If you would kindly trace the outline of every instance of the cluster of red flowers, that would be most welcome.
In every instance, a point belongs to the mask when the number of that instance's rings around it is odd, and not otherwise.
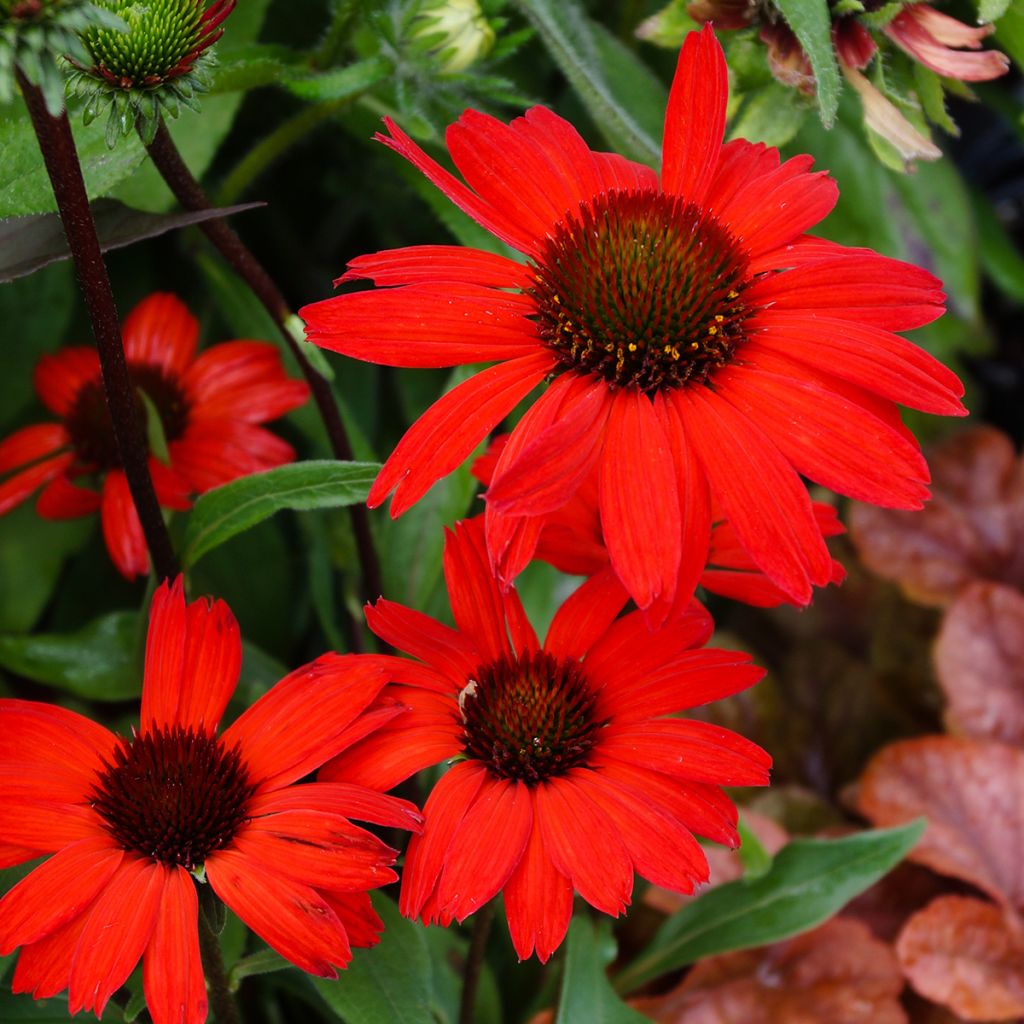
[[[366,610],[372,632],[410,657],[328,655],[291,674],[217,735],[240,668],[238,628],[223,602],[185,604],[181,581],[158,589],[151,611],[139,731],[124,740],[66,709],[0,700],[0,865],[53,855],[0,901],[0,955],[22,946],[13,985],[41,997],[69,988],[71,1009],[101,1009],[142,957],[149,1008],[156,1024],[205,1019],[195,875],[282,955],[306,970],[330,976],[380,930],[366,891],[393,880],[394,853],[349,818],[412,829],[400,895],[403,914],[430,922],[462,921],[501,892],[516,952],[546,960],[565,937],[575,894],[612,916],[630,903],[634,874],[683,893],[708,878],[697,835],[736,846],[736,809],[721,787],[767,783],[770,757],[743,737],[678,713],[753,685],[763,673],[743,654],[706,648],[713,622],[693,596],[696,586],[757,604],[808,603],[814,588],[843,578],[823,539],[841,530],[832,507],[811,500],[802,476],[848,496],[893,508],[918,508],[928,495],[928,470],[895,405],[962,415],[957,377],[898,334],[942,314],[941,284],[923,269],[806,235],[837,201],[835,183],[801,156],[781,164],[777,151],[741,140],[724,144],[727,65],[710,28],[685,41],[666,112],[663,173],[588,147],[569,124],[540,106],[508,125],[470,110],[447,133],[463,182],[432,161],[391,121],[384,139],[480,224],[525,255],[525,264],[481,251],[436,245],[361,256],[342,279],[370,278],[382,288],[321,301],[302,311],[314,342],[361,359],[409,367],[496,361],[437,402],[403,437],[372,487],[371,506],[393,493],[394,516],[460,463],[541,382],[549,387],[475,468],[486,485],[486,512],[448,533],[443,566],[455,628],[382,598]],[[292,451],[258,425],[291,409],[305,396],[264,345],[233,341],[194,358],[195,324],[174,298],[153,296],[124,324],[132,375],[161,422],[168,457],[150,456],[160,498],[170,507],[233,476],[290,459]],[[41,514],[78,514],[100,506],[109,549],[125,574],[142,571],[144,554],[102,408],[94,353],[75,348],[40,364],[36,387],[61,423],[26,428],[0,445],[0,507],[7,508],[42,484]],[[558,610],[542,643],[528,620],[512,581],[533,557],[590,577]],[[419,812],[384,792],[425,767],[450,764]]]

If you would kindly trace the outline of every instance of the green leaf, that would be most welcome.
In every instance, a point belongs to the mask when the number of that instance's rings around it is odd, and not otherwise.
[[[564,971],[555,1024],[577,1024],[584,1021],[588,1024],[642,1024],[649,1019],[627,1006],[614,991],[607,977],[606,968],[615,955],[616,947],[611,935],[610,922],[603,920],[596,927],[587,917],[576,916],[570,924]]]
[[[163,423],[159,410],[154,402],[142,388],[136,388],[136,393],[142,403],[145,414],[146,430],[146,435],[149,451],[165,464],[170,464],[170,455]]]
[[[1010,6],[1010,0],[977,0],[978,22],[983,24],[993,22],[1002,17],[1008,10]]]
[[[730,124],[729,139],[741,138],[756,142],[763,142],[769,146],[779,147],[790,141],[803,123],[807,110],[806,103],[797,91],[775,82],[747,94],[738,114]]]
[[[838,66],[832,42],[831,19],[827,0],[775,0],[776,5],[793,31],[810,61],[816,80],[816,92],[822,124],[830,128],[835,121],[841,88]]]
[[[995,39],[1001,49],[1005,50],[1020,68],[1024,69],[1024,5],[1018,4],[1011,5],[1000,19],[996,27]]]
[[[117,701],[137,697],[141,691],[141,675],[137,649],[140,637],[138,613],[133,612],[116,612],[100,617],[73,634],[0,635],[0,666],[37,682],[48,684],[84,698],[101,701]]]
[[[30,274],[47,265],[70,257],[65,234],[57,213],[47,213],[0,219],[0,283]],[[263,205],[259,202],[218,209],[160,215],[132,209],[113,199],[99,199],[91,204],[101,248],[104,252],[217,217],[224,217]]]
[[[745,881],[749,882],[766,874],[771,868],[773,857],[767,851],[753,831],[749,828],[743,815],[741,815],[738,824],[738,832],[740,839],[740,845],[737,852],[744,870],[743,877]]]
[[[898,828],[867,831],[835,840],[801,839],[792,841],[777,854],[769,871],[753,881],[741,880],[718,886],[688,904],[666,921],[649,947],[615,979],[618,991],[631,991],[647,981],[711,955],[765,945],[807,931],[824,921],[893,868],[911,849],[923,831],[925,823],[920,820]]]
[[[81,547],[93,526],[88,520],[61,522],[46,521],[37,516],[30,502],[0,517],[0,632],[22,633],[32,628],[50,600],[67,557]]]
[[[655,166],[660,162],[660,125],[667,103],[667,95],[660,83],[636,56],[600,26],[588,18],[578,0],[518,0],[518,5],[540,35],[555,61],[577,93],[597,126],[611,145],[624,156]]]
[[[347,1024],[436,1024],[433,1010],[432,969],[423,927],[417,923],[403,918],[392,900],[373,893],[374,906],[385,926],[381,942],[370,950],[354,949],[352,962],[336,981],[312,977],[311,982],[330,1008]]]
[[[182,549],[182,563],[191,567],[205,554],[239,533],[249,529],[282,509],[300,510],[346,506],[365,500],[371,483],[380,467],[376,464],[319,460],[291,464],[247,476],[209,491],[198,498],[189,517]]]
[[[14,995],[6,988],[0,991],[0,1020],[5,1024],[67,1024],[75,1019],[68,1013],[68,1002],[66,997],[36,1000],[27,995]],[[123,1020],[122,1010],[112,1002],[99,1020],[107,1024]]]
[[[19,102],[0,108],[0,151],[3,155],[0,173],[0,217],[5,217],[54,211],[56,206],[34,132],[23,105]],[[88,193],[91,198],[106,193],[134,172],[142,162],[145,155],[141,142],[136,139],[125,140],[112,151],[106,146],[104,125],[98,121],[84,127],[73,108],[69,114]]]
[[[645,19],[637,28],[635,32],[637,37],[658,46],[677,50],[688,33],[699,28],[697,24],[690,16],[687,10],[689,0],[669,0],[668,4],[656,13]]]

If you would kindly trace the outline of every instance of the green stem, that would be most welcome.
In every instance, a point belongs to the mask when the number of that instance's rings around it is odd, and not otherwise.
[[[203,905],[206,901],[201,899],[198,918],[199,928],[199,939],[202,962],[208,988],[210,1005],[218,1024],[240,1024],[240,1016],[230,990],[230,986],[218,938],[211,925]]]
[[[472,933],[463,973],[463,983],[458,1020],[458,1024],[474,1024],[475,1016],[475,1004],[488,936],[495,916],[495,901],[493,899],[477,912]]]

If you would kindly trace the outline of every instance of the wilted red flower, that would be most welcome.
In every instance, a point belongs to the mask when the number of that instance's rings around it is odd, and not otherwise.
[[[287,378],[275,347],[258,341],[232,341],[214,346],[196,356],[198,323],[181,301],[171,294],[154,293],[139,303],[125,319],[122,330],[129,375],[139,394],[139,412],[144,424],[158,417],[167,452],[153,451],[153,429],[150,433],[149,468],[160,505],[172,509],[188,509],[190,492],[203,492],[238,477],[293,461],[294,448],[258,424],[280,417],[303,403],[309,395],[305,383]],[[42,358],[35,369],[35,388],[42,403],[61,420],[22,428],[0,443],[0,476],[9,475],[0,485],[0,514],[7,512],[44,485],[35,510],[46,519],[76,518],[100,510],[105,543],[118,570],[129,579],[148,571],[149,561],[143,533],[120,461],[101,380],[99,357],[92,347],[72,347]]]
[[[12,988],[44,999],[69,987],[69,1011],[92,1010],[98,1014],[144,956],[144,993],[154,1024],[202,1024],[207,1004],[198,940],[197,894],[192,875],[205,879],[223,901],[276,951],[306,971],[331,978],[350,960],[350,945],[371,945],[381,928],[366,891],[395,880],[394,852],[349,818],[404,828],[418,828],[419,817],[413,805],[346,782],[294,784],[398,710],[385,704],[364,715],[387,678],[372,662],[352,656],[327,655],[285,677],[217,737],[216,728],[235,687],[242,660],[237,622],[223,601],[185,603],[180,576],[171,588],[165,582],[154,595],[148,632],[140,730],[126,740],[68,709],[41,703],[0,699],[0,867],[53,854],[0,900],[0,956],[21,945]]]
[[[470,110],[447,133],[448,147],[467,184],[442,169],[388,119],[385,143],[407,158],[464,211],[528,258],[526,265],[482,251],[440,245],[408,248],[357,258],[342,279],[369,278],[388,289],[343,295],[304,308],[310,340],[351,356],[394,366],[437,366],[502,360],[445,395],[414,424],[387,461],[369,494],[374,507],[394,491],[391,513],[398,516],[452,469],[540,382],[555,379],[514,429],[488,493],[488,546],[499,571],[525,517],[545,516],[566,503],[596,466],[603,538],[614,568],[640,607],[674,600],[681,559],[706,560],[713,498],[757,568],[798,604],[832,578],[832,562],[800,474],[855,498],[886,506],[918,508],[927,497],[928,470],[916,442],[900,421],[895,402],[938,413],[963,414],[957,377],[896,333],[934,320],[943,310],[940,282],[922,268],[803,234],[829,212],[837,199],[836,184],[802,155],[780,165],[777,151],[739,139],[723,145],[728,68],[713,32],[708,28],[685,41],[668,103],[662,174],[613,154],[593,153],[569,124],[540,106],[508,125]]]
[[[597,472],[592,472],[567,503],[547,516],[524,520],[520,543],[510,546],[508,559],[503,568],[508,582],[525,566],[515,561],[535,543],[532,555],[571,575],[591,576],[607,568],[609,561],[602,536],[599,506],[599,482]],[[711,536],[706,565],[695,564],[684,549],[673,608],[686,611],[688,599],[694,588],[694,575],[702,587],[713,593],[759,607],[773,607],[790,602],[789,597],[761,573],[736,538],[735,531],[711,502]],[[501,435],[493,440],[486,452],[474,461],[471,473],[485,485],[489,484],[497,462],[509,436]],[[814,501],[811,507],[824,537],[836,536],[845,532],[833,506]],[[842,583],[846,573],[841,564],[833,559],[831,583]],[[655,601],[651,618],[661,622],[666,618],[665,610]],[[530,534],[537,530],[535,541]]]
[[[381,658],[395,684],[383,692],[409,708],[395,729],[386,724],[321,770],[320,779],[346,778],[382,790],[423,768],[450,759],[458,762],[438,781],[424,807],[424,833],[409,844],[400,902],[403,913],[429,922],[463,920],[501,891],[516,953],[546,960],[563,939],[570,918],[574,890],[597,909],[617,916],[630,901],[634,871],[662,887],[687,893],[707,877],[707,862],[692,832],[736,846],[736,810],[719,786],[766,784],[771,759],[760,748],[724,728],[671,715],[749,687],[764,674],[744,653],[696,649],[711,636],[711,619],[698,603],[659,631],[649,632],[638,611],[616,620],[627,595],[609,570],[592,578],[563,604],[541,646],[513,589],[502,594],[490,571],[481,522],[461,523],[445,542],[444,568],[456,629],[448,628],[421,613],[382,599],[366,610],[369,626],[381,639],[421,659]]]

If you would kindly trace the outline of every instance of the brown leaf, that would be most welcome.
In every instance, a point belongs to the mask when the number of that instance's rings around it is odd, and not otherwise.
[[[858,809],[876,825],[890,826],[922,816],[928,817],[928,827],[909,858],[936,871],[970,882],[998,900],[1016,907],[1024,906],[1024,750],[997,743],[950,737],[927,737],[891,744],[876,755],[862,777],[858,797]]]
[[[935,670],[948,701],[947,725],[952,730],[983,739],[996,739],[1024,747],[1024,595],[1012,588],[991,583],[973,583],[964,590],[946,614],[935,648]]]
[[[874,938],[862,923],[838,918],[813,931],[765,948],[713,957],[699,963],[676,989],[666,995],[637,1001],[634,1006],[661,1024],[906,1024],[907,1018],[898,1001],[904,983],[890,946]]]
[[[950,881],[921,866],[904,861],[867,890],[843,907],[844,918],[853,918],[866,924],[876,937],[887,942],[894,942],[907,919],[938,896],[949,891]]]
[[[913,987],[922,995],[953,1010],[960,1018],[970,1021],[1011,1020],[1024,1014],[1024,934],[993,904],[969,897],[942,896],[908,920],[897,942],[896,951],[905,974]]]
[[[922,511],[908,512],[856,505],[851,513],[851,535],[862,561],[880,576],[898,582],[908,596],[924,604],[947,604],[965,584],[978,578],[1024,587],[1024,465],[1016,456],[1011,439],[994,428],[980,427],[958,436],[931,452],[929,459],[933,475],[933,498]]]

